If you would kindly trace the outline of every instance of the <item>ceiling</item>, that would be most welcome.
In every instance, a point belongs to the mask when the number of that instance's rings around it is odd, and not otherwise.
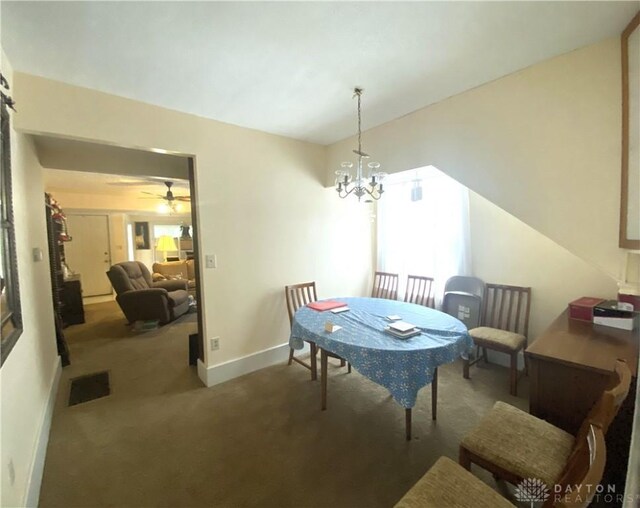
[[[136,177],[129,175],[121,175],[43,168],[44,187],[46,191],[64,190],[65,192],[116,196],[126,196],[146,199],[147,197],[153,200],[153,196],[147,196],[142,192],[150,192],[156,194],[166,194],[167,188],[164,184],[162,178],[148,177]],[[189,195],[189,184],[188,180],[170,179],[173,183],[172,190],[176,196]]]
[[[551,57],[619,34],[638,9],[637,2],[144,2],[1,2],[2,46],[16,70],[250,128],[329,145],[357,132],[353,86],[363,86],[363,128],[370,128]]]

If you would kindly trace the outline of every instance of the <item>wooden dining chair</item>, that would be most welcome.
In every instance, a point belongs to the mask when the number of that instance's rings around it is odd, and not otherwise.
[[[481,323],[480,327],[468,330],[477,348],[476,358],[472,361],[465,360],[463,364],[463,375],[465,379],[469,379],[469,367],[479,361],[481,357],[479,353],[481,347],[483,360],[488,363],[487,349],[504,353],[510,355],[510,395],[517,395],[518,370],[517,365],[519,352],[527,348],[527,342],[531,297],[531,287],[490,284],[486,284]]]
[[[293,326],[293,318],[296,311],[301,307],[317,300],[316,286],[315,282],[309,282],[285,286],[285,292],[286,302],[290,325]],[[311,380],[317,380],[317,347],[314,342],[308,341],[310,347],[310,363],[307,363],[300,359],[294,356],[294,349],[290,346],[288,365],[291,365],[293,361],[311,370]]]
[[[397,300],[398,294],[398,274],[385,272],[375,271],[374,280],[371,297],[376,298],[380,298],[393,300]]]
[[[295,313],[299,308],[312,302],[317,301],[316,287],[315,282],[308,282],[298,284],[285,286],[285,291],[286,303],[291,328],[292,327]],[[311,380],[317,380],[317,361],[318,347],[313,341],[307,341],[310,346],[310,363],[307,363],[300,359],[294,356],[294,349],[290,347],[288,366],[295,362],[311,370]],[[336,355],[330,355],[339,360],[341,366],[348,365],[348,372],[351,373],[351,365],[347,363],[344,359]]]
[[[439,458],[427,472],[400,500],[393,508],[440,508],[454,505],[458,508],[508,508],[516,506],[467,470],[445,456]],[[551,492],[542,507],[562,507],[583,508],[590,504],[597,492],[596,487],[602,479],[606,462],[606,447],[603,429],[596,423],[591,423],[584,437],[576,444],[576,451],[567,464],[565,473],[558,484],[562,487],[561,492],[569,492],[564,495],[556,493],[553,485],[545,484]]]
[[[629,391],[631,380],[631,373],[625,361],[617,360],[613,374],[614,386],[610,389],[603,392],[585,419],[575,438],[567,432],[526,412],[500,401],[496,402],[494,406],[470,432],[462,439],[459,449],[459,463],[469,471],[472,463],[476,464],[489,471],[497,478],[516,485],[526,478],[538,478],[548,486],[556,484],[570,476],[575,457],[584,451],[578,447],[588,435],[591,424],[597,425],[605,435]]]
[[[424,276],[408,275],[404,301],[408,303],[412,303],[432,308],[435,308],[434,282],[433,278]]]

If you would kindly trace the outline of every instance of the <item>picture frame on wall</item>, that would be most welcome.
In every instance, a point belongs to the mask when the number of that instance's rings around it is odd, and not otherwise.
[[[136,250],[150,250],[150,243],[149,222],[134,222],[135,236],[135,246]]]

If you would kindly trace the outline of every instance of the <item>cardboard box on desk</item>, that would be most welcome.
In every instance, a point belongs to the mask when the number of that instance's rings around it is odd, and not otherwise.
[[[583,297],[569,303],[569,318],[574,319],[591,322],[593,321],[593,311],[594,307],[604,301],[604,299],[595,297]]]

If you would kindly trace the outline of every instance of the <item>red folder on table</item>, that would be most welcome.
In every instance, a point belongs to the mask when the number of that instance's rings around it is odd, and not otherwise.
[[[327,301],[313,302],[309,303],[307,306],[312,309],[319,311],[324,311],[333,309],[341,307],[346,307],[347,303],[330,300],[325,300]]]

